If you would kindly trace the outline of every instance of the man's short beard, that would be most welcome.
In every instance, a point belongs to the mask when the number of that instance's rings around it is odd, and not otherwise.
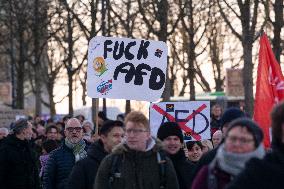
[[[70,143],[75,144],[79,143],[81,140],[82,139],[76,138],[69,138],[71,139],[67,139]]]

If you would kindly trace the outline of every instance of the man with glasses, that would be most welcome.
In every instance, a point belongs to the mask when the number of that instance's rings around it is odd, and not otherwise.
[[[161,188],[168,189],[175,189],[179,187],[175,171],[172,163],[170,159],[163,155],[161,151],[162,145],[152,138],[150,134],[150,128],[148,119],[140,112],[133,111],[128,114],[125,119],[126,134],[124,142],[116,147],[111,154],[104,159],[101,164],[98,171],[95,182],[95,189],[107,189],[111,188],[116,189],[149,189],[147,188],[157,189]]]
[[[0,148],[0,189],[39,189],[39,184],[38,169],[36,163],[36,154],[31,146],[30,141],[32,137],[32,124],[25,119],[20,119],[14,123],[12,127],[12,134],[7,137],[3,142]]]
[[[123,122],[120,121],[106,120],[100,129],[100,139],[94,142],[89,148],[87,154],[87,158],[77,162],[73,168],[68,180],[68,189],[92,189],[93,187],[98,168],[103,158],[109,154],[113,148],[121,142],[124,136],[124,127]]]
[[[61,147],[53,151],[50,155],[46,167],[44,171],[43,182],[43,189],[61,189],[66,188],[67,179],[75,163],[76,162],[86,157],[88,152],[86,152],[87,146],[83,138],[83,132],[81,124],[79,120],[75,118],[72,118],[67,121],[65,128],[64,133],[66,137]]]

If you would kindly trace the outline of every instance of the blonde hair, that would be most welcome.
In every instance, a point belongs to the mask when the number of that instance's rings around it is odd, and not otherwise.
[[[139,123],[137,124],[141,123],[146,129],[150,131],[150,128],[149,121],[145,115],[141,112],[137,111],[133,111],[129,113],[128,113],[126,117],[125,118],[125,124],[126,126],[127,122],[132,121],[130,122]]]
[[[211,141],[209,140],[203,140],[202,143],[203,146],[208,147],[209,150],[212,150],[213,149],[213,145]]]

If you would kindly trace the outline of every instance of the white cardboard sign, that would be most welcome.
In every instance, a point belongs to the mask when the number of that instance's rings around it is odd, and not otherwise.
[[[150,106],[150,120],[151,132],[152,136],[156,137],[158,129],[164,122],[177,122],[182,130],[184,135],[184,141],[199,141],[211,138],[210,133],[210,101],[189,101],[187,102],[170,102],[152,103]]]
[[[140,100],[153,102],[158,100],[161,96],[165,86],[167,63],[167,47],[166,43],[159,41],[143,40],[139,39],[121,38],[107,37],[99,36],[94,38],[89,42],[88,57],[87,84],[87,93],[90,98],[110,98],[119,99]]]

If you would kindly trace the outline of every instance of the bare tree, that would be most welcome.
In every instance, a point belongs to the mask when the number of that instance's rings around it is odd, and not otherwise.
[[[70,9],[69,7],[69,3],[67,7],[65,3],[66,2],[62,2],[62,7],[64,11],[65,9],[65,16],[64,20],[66,20],[65,25],[66,23],[64,30],[63,29],[57,37],[56,37],[59,42],[64,53],[64,57],[63,62],[65,69],[67,73],[68,81],[68,94],[69,110],[69,114],[73,116],[73,77],[81,68],[83,64],[86,59],[87,55],[85,53],[85,56],[80,53],[79,48],[76,44],[77,42],[80,38],[80,32],[78,32],[78,26],[77,26],[75,21],[76,19],[74,15],[71,10],[74,10],[75,4],[76,3],[70,2]]]
[[[269,23],[273,26],[273,32],[274,36],[272,40],[272,44],[274,53],[277,60],[280,64],[280,57],[284,47],[283,39],[281,39],[281,29],[283,28],[284,24],[284,20],[283,11],[284,7],[283,4],[283,0],[274,0],[274,4],[273,1],[269,0],[270,1],[263,1],[263,3],[266,9],[265,13]],[[274,15],[274,19],[272,19],[272,12]],[[269,10],[271,9],[272,6],[273,11]]]
[[[256,29],[258,21],[259,0],[247,0],[243,1],[241,0],[237,0],[237,4],[232,3],[234,2],[229,3],[229,1],[225,0],[217,0],[218,6],[221,14],[224,20],[235,36],[241,41],[243,49],[244,64],[243,71],[243,82],[245,94],[245,111],[251,116],[253,112],[253,104],[254,100],[253,95],[253,79],[252,74],[253,70],[252,55],[253,42],[257,33]],[[241,32],[237,26],[233,26],[231,18],[232,13],[236,19],[241,23]],[[264,21],[260,29],[261,31],[265,24],[265,23]]]
[[[115,30],[116,34],[119,35],[125,36],[129,38],[134,38],[134,31],[136,23],[135,22],[137,18],[138,13],[138,9],[134,9],[136,8],[134,7],[138,5],[134,3],[137,1],[129,0],[123,0],[122,2],[118,3],[113,2],[109,8],[110,8],[110,12],[113,16],[111,19],[113,24],[114,23],[121,25],[121,29],[123,30]],[[130,100],[126,100],[125,113],[128,114],[131,110],[131,102]],[[117,27],[112,27],[115,28]]]
[[[220,14],[219,13],[216,1],[211,2],[213,3],[211,9],[209,16],[209,20],[208,27],[206,35],[208,39],[209,49],[210,58],[212,63],[213,74],[215,83],[215,90],[218,91],[223,91],[224,80],[223,69],[223,59],[222,55],[224,48],[225,39],[225,35],[222,33],[227,33],[226,28]]]
[[[144,1],[138,0],[139,11],[142,16],[142,18],[147,27],[149,34],[153,34],[157,37],[159,41],[162,41],[167,42],[168,38],[175,30],[181,18],[181,14],[178,12],[176,18],[170,17],[175,20],[170,22],[174,24],[168,24],[170,23],[169,18],[169,12],[171,11],[171,7],[168,0],[146,0]],[[163,100],[168,101],[170,98],[170,94],[172,86],[170,86],[169,75],[170,74],[165,74],[167,75],[165,87],[162,97],[163,97]]]
[[[196,48],[204,37],[206,30],[206,26],[210,17],[203,15],[208,13],[210,5],[208,2],[202,1],[196,4],[193,0],[183,1],[184,7],[182,14],[182,25],[185,29],[188,37],[187,50],[187,57],[188,62],[187,75],[189,78],[190,100],[195,100],[195,83],[194,81],[196,76],[195,75],[199,76],[200,84],[202,83],[205,91],[211,91],[209,84],[203,76],[199,66],[196,62],[196,57],[204,52],[206,47],[202,48],[201,52],[196,52]],[[200,15],[198,20],[195,15]],[[200,20],[205,18],[205,22]],[[198,32],[200,34],[198,37]]]
[[[7,1],[3,0],[1,3],[2,6],[1,15],[3,23],[7,30],[7,34],[4,38],[8,39],[5,44],[6,44],[7,53],[9,54],[12,68],[13,92],[13,107],[15,108],[24,109],[24,96],[25,98],[24,89],[24,83],[27,79],[26,75],[27,63],[29,58],[28,55],[30,50],[31,36],[31,28],[29,27],[32,19],[32,12],[31,14],[32,7],[30,2],[25,0],[24,1],[12,0]]]

